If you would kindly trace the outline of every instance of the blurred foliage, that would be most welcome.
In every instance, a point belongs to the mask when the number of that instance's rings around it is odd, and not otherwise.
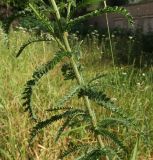
[[[145,34],[143,34],[142,30],[136,30],[135,32],[123,30],[119,29],[119,32],[116,32],[116,36],[117,36],[114,41],[116,41],[115,44],[115,53],[116,61],[117,63],[128,64],[133,64],[138,67],[147,67],[153,65],[153,42],[152,44],[153,38],[153,32],[149,32]]]
[[[134,33],[133,31],[121,29],[113,29],[111,34],[115,34],[115,39],[113,39],[114,44],[113,45],[113,46],[115,50],[115,62],[118,64],[131,64],[135,63],[136,66],[145,66],[152,65],[153,63],[153,32],[148,33],[144,35],[141,30],[138,30]],[[86,24],[85,20],[84,22],[73,26],[71,30],[72,33],[78,31],[79,31],[80,35],[79,36],[83,38],[84,37],[88,34],[92,33],[94,29],[98,30],[99,36],[98,35],[99,43],[101,43],[100,41],[105,39],[106,46],[107,45],[109,45],[107,34],[107,29],[98,29],[97,27],[93,26],[86,25]],[[2,16],[0,11],[0,19],[5,22],[5,15],[7,15],[8,19],[12,19],[11,15],[16,13],[14,12],[19,11],[20,11],[24,9],[29,1],[30,0],[1,0],[0,5],[3,5],[7,7],[9,6],[11,11],[9,14],[2,14]],[[26,30],[30,30],[32,29],[36,31],[36,33],[40,34],[42,30],[46,32],[43,27],[35,17],[31,18],[31,15],[23,18],[19,18],[18,23],[21,27],[28,29]],[[76,6],[77,5],[78,5],[77,9],[73,11],[72,18],[81,14],[80,9],[81,8],[83,12],[87,12],[82,8],[84,8],[81,4],[83,3],[88,4],[88,0],[74,0]],[[107,4],[111,6],[118,5],[123,5],[128,3],[128,0],[107,0]],[[50,3],[49,0],[41,0],[40,6],[43,3],[47,5],[51,4]],[[63,3],[67,2],[67,0],[62,0]],[[102,35],[106,35],[104,39]],[[61,3],[61,0],[56,1]],[[62,14],[65,15],[64,11]],[[127,46],[128,47],[123,47],[123,46]],[[103,2],[103,0],[100,1]],[[99,1],[101,0],[96,0]]]
[[[19,0],[1,0],[0,5],[4,5],[5,6],[6,5],[12,7],[16,9],[20,9],[20,10],[24,8],[25,8],[25,7],[29,1],[30,0],[21,0],[23,1]]]
[[[143,34],[143,32],[140,28],[134,31],[129,29],[130,30],[119,28],[114,28],[116,29],[111,29],[111,39],[114,52],[114,59],[116,64],[118,65],[123,64],[121,65],[133,64],[137,67],[145,67],[152,66],[153,64],[153,32],[150,32]],[[111,60],[110,49],[110,45],[107,28],[106,29],[102,29],[95,26],[82,23],[83,24],[75,25],[72,30],[72,31],[77,33],[78,31],[79,33],[79,38],[83,39],[87,39],[87,41],[92,41],[92,43],[94,43],[98,41],[98,45],[103,44],[104,48],[107,48],[107,51],[104,52],[103,57],[105,60],[105,56],[110,58]],[[103,47],[101,51],[104,51]]]

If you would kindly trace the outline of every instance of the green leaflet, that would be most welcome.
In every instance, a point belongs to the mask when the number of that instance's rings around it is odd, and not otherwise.
[[[59,129],[56,136],[55,141],[56,143],[65,129],[69,124],[70,122],[73,117],[68,117],[63,124]]]
[[[59,109],[62,110],[62,108],[65,109],[64,104],[69,101],[76,95],[77,95],[81,88],[80,86],[75,86],[77,87],[74,87],[71,89],[70,90],[67,94],[56,103],[55,106],[54,106],[50,109],[46,110],[48,111],[52,111],[57,110]]]
[[[85,111],[78,109],[71,109],[73,110],[64,111],[66,112],[56,115],[55,115],[48,119],[37,123],[35,127],[33,127],[33,128],[30,135],[31,135],[30,138],[29,143],[33,143],[32,142],[34,138],[40,131],[41,130],[49,125],[53,124],[52,123],[57,121],[63,118],[69,117],[70,116],[76,113],[81,113]]]
[[[93,89],[89,86],[84,86],[86,87],[82,87],[81,91],[80,91],[78,96],[80,97],[84,96],[88,96],[90,98],[88,99],[96,100],[97,99],[98,100],[99,98],[99,102],[100,100],[106,102],[104,103],[111,102],[111,99],[108,97],[106,97],[108,96],[101,91],[97,91],[94,89]]]
[[[106,73],[101,73],[103,74],[99,74],[92,78],[88,83],[88,84],[90,87],[96,85],[94,83],[103,78],[106,76]]]
[[[89,117],[90,117],[88,113],[85,113],[87,112],[82,110],[82,112],[77,113],[77,112],[73,114],[66,119],[63,124],[59,129],[57,133],[57,135],[55,139],[55,141],[59,141],[58,140],[66,127],[74,127],[72,128],[76,127],[77,124],[82,122],[83,121],[84,121],[88,118],[89,121]],[[77,117],[81,117],[83,120],[82,121]]]
[[[104,119],[99,122],[98,121],[98,126],[101,128],[106,128],[111,126],[111,127],[115,126],[116,128],[116,125],[122,125],[126,126],[130,125],[128,121],[122,119],[112,118],[106,118]]]
[[[48,109],[45,111],[51,112],[60,111],[61,110],[65,110],[72,109],[72,107],[66,106],[62,106],[58,107],[53,107],[49,109]]]
[[[48,38],[33,38],[31,39],[30,39],[22,45],[16,55],[16,57],[19,57],[20,55],[26,47],[35,42],[47,41],[51,41],[54,39]]]
[[[39,19],[41,23],[53,34],[54,32],[54,28],[52,26],[51,22],[48,17],[47,17],[38,9],[36,5],[29,3],[29,7],[31,8],[38,19],[38,21]]]
[[[97,90],[90,88],[92,87],[86,86],[88,87],[84,87],[81,91],[80,90],[79,97],[82,97],[84,94],[84,96],[88,96],[88,98],[94,101],[101,106],[102,106],[107,109],[114,113],[115,113],[124,118],[128,118],[127,117],[122,110],[115,105],[108,96],[101,91],[95,91]]]
[[[118,137],[116,134],[109,131],[105,129],[101,128],[98,128],[94,131],[96,135],[97,134],[110,138],[113,142],[114,141],[115,144],[117,145],[127,153],[128,152],[126,147],[125,147],[123,143]]]
[[[64,65],[63,63],[61,70],[64,77],[64,80],[70,80],[71,79],[72,80],[76,78],[74,71],[71,64],[65,63]]]
[[[60,62],[61,62],[64,57],[70,57],[71,55],[71,53],[69,52],[58,52],[51,61],[49,61],[46,63],[42,65],[37,69],[34,72],[32,76],[32,79],[27,81],[26,86],[25,84],[25,88],[23,92],[23,96],[22,99],[24,100],[23,105],[25,107],[25,111],[29,111],[30,115],[33,119],[36,119],[36,117],[33,111],[31,101],[32,94],[33,88],[40,79],[51,70]]]
[[[74,80],[76,77],[75,73],[73,69],[72,64],[66,63],[64,64],[63,64],[61,69],[63,77],[64,77],[64,80]],[[82,67],[79,63],[77,66],[79,71],[83,70],[82,69]]]
[[[74,19],[70,20],[69,24],[68,22],[68,27],[70,28],[74,25],[81,22],[86,20],[95,16],[100,16],[101,14],[108,13],[115,13],[120,14],[126,17],[130,25],[131,24],[132,26],[133,22],[133,18],[130,14],[125,8],[116,6],[117,7],[106,7],[102,9],[96,10],[90,13],[88,13],[82,16],[80,16]]]

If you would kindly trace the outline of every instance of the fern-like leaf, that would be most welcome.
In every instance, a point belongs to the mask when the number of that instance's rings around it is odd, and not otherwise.
[[[121,119],[113,118],[108,118],[101,120],[98,124],[98,126],[101,128],[106,128],[112,126],[121,125],[128,126],[129,124],[129,122],[125,120]]]
[[[70,27],[70,28],[74,25],[81,22],[93,17],[98,16],[102,15],[100,14],[109,13],[115,13],[120,14],[126,17],[129,23],[132,24],[133,24],[133,18],[130,14],[125,8],[116,6],[114,7],[108,7],[110,6],[106,7],[102,9],[96,10],[92,12],[85,14],[87,15],[80,16],[72,20],[70,20],[69,24],[68,22],[68,27]]]
[[[71,79],[72,80],[76,78],[74,71],[71,64],[65,63],[64,65],[63,63],[61,70],[64,77],[64,80],[70,80]]]
[[[31,102],[32,96],[32,94],[33,88],[40,79],[51,70],[65,57],[70,57],[71,55],[71,53],[69,52],[58,52],[51,61],[49,61],[45,64],[44,64],[33,73],[32,78],[31,80],[27,81],[26,86],[25,84],[25,88],[24,90],[22,99],[24,100],[23,106],[25,107],[25,111],[29,111],[30,115],[33,119],[36,119],[36,117],[33,111]]]
[[[76,77],[75,73],[71,64],[67,63],[65,63],[64,65],[63,63],[61,70],[64,77],[64,80],[74,80]],[[78,63],[77,67],[80,72],[82,70],[82,66],[79,64]]]
[[[34,4],[29,3],[29,7],[31,8],[34,13],[36,17],[42,24],[43,25],[49,30],[47,31],[51,31],[49,32],[53,34],[54,33],[54,29],[51,22],[48,17],[44,15],[45,14],[41,12],[43,11],[39,11],[41,10]]]
[[[122,142],[115,133],[113,133],[105,129],[101,128],[97,128],[94,132],[96,134],[98,134],[109,138],[117,145],[127,153],[128,152],[127,149]]]
[[[20,55],[26,47],[35,42],[47,41],[51,41],[54,39],[50,38],[33,38],[31,39],[30,39],[22,45],[16,55],[16,57],[19,57]]]
[[[58,141],[59,138],[63,132],[66,127],[73,127],[74,128],[77,124],[82,122],[83,121],[87,119],[87,116],[89,121],[89,117],[90,117],[88,113],[85,112],[87,111],[82,110],[82,113],[80,109],[80,112],[77,112],[73,114],[65,120],[63,124],[59,129],[57,133],[57,135],[55,139],[55,141]],[[82,118],[82,120],[78,119],[81,118]]]
[[[54,107],[46,110],[46,111],[53,112],[63,110],[69,110],[73,108],[71,107],[66,106],[63,106],[59,107]]]
[[[46,110],[48,111],[52,111],[55,110],[53,109],[58,110],[58,107],[61,111],[62,107],[63,107],[64,110],[64,105],[65,103],[70,101],[75,95],[77,95],[81,88],[80,86],[77,86],[73,88],[68,92],[70,93],[68,93],[55,104],[55,106],[53,106],[53,108]]]
[[[80,97],[84,96],[88,96],[89,98],[90,99],[94,101],[101,106],[102,106],[107,109],[110,110],[110,111],[115,113],[124,118],[127,118],[128,119],[126,115],[125,115],[123,111],[114,104],[108,96],[101,91],[98,91],[88,86],[89,87],[85,87],[80,91],[79,96]]]
[[[69,124],[72,118],[73,117],[68,117],[63,124],[59,129],[56,136],[55,141],[56,143],[65,129]]]
[[[31,135],[30,138],[29,142],[31,143],[36,135],[41,131],[39,130],[41,130],[46,127],[59,120],[70,116],[76,113],[84,112],[83,110],[79,109],[74,109],[72,110],[66,111],[63,113],[56,115],[55,115],[48,119],[37,123],[35,127],[33,127],[33,128],[30,135]]]
[[[105,77],[107,75],[104,73],[100,74],[99,74],[92,78],[88,83],[89,86],[92,86],[94,84],[96,84],[94,83],[101,79]]]

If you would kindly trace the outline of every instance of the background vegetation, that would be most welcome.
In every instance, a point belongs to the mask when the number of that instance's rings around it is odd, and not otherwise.
[[[113,58],[110,52],[110,47],[107,34],[99,32],[93,28],[85,35],[87,36],[80,35],[80,31],[77,31],[70,36],[70,41],[72,46],[81,40],[82,49],[80,53],[79,58],[83,64],[83,69],[82,74],[88,82],[97,73],[103,74],[103,78],[96,82],[99,91],[104,91],[110,96],[112,101],[117,104],[131,117],[136,120],[136,130],[116,125],[113,131],[120,133],[120,137],[128,148],[129,153],[131,153],[131,159],[151,159],[153,152],[153,129],[152,127],[153,119],[151,114],[153,110],[153,97],[152,92],[153,88],[152,84],[153,80],[153,74],[152,61],[147,61],[149,58],[143,62],[144,58],[137,57],[139,51],[137,50],[140,46],[140,51],[151,53],[151,49],[141,46],[138,40],[145,38],[139,34],[135,36],[130,34],[122,35],[123,32],[118,33],[117,32],[111,34],[113,50]],[[31,75],[33,70],[40,64],[42,64],[52,57],[54,52],[58,50],[57,43],[43,42],[29,46],[24,52],[24,55],[18,59],[15,58],[15,54],[19,47],[25,40],[38,34],[31,29],[23,29],[22,27],[18,27],[9,33],[9,49],[6,43],[6,35],[1,29],[0,34],[0,46],[1,56],[0,63],[2,67],[0,69],[1,79],[0,84],[1,90],[0,95],[1,137],[0,157],[3,159],[44,159],[56,159],[61,151],[59,148],[66,149],[66,144],[72,145],[85,143],[89,145],[97,143],[92,134],[85,131],[86,126],[82,125],[75,130],[75,134],[70,132],[67,128],[58,144],[55,144],[54,139],[57,128],[63,123],[60,121],[51,127],[49,127],[38,136],[32,148],[28,148],[29,129],[33,126],[33,122],[29,123],[28,119],[26,114],[23,114],[23,110],[21,106],[20,96],[23,89],[21,88]],[[40,118],[43,119],[47,117],[46,109],[55,104],[58,100],[74,83],[73,81],[64,83],[67,85],[63,85],[62,79],[63,81],[62,71],[58,77],[57,75],[58,69],[62,65],[61,63],[52,73],[45,77],[43,79],[35,89],[33,97],[33,105]],[[113,114],[104,109],[99,110],[95,105],[96,114],[99,119],[102,115],[104,119],[106,116],[111,117]],[[69,102],[70,105],[79,106],[82,100],[78,101],[75,99]],[[110,142],[107,138],[103,138],[106,144],[110,144]],[[68,159],[74,159],[78,153],[75,155],[71,155]],[[148,42],[150,42],[149,37],[147,37]],[[121,47],[126,45],[126,48]]]
[[[20,99],[22,90],[27,78],[31,76],[32,70],[52,56],[56,49],[55,45],[51,45],[47,43],[39,43],[39,45],[34,44],[27,48],[23,56],[18,59],[15,58],[15,53],[18,48],[30,35],[23,30],[19,31],[14,31],[10,33],[10,42],[11,46],[8,50],[5,43],[5,36],[1,30],[0,36],[1,38],[0,45],[1,55],[0,64],[4,67],[0,67],[1,77],[0,85],[1,87],[0,98],[0,105],[1,111],[0,115],[1,131],[1,142],[0,155],[1,159],[19,159],[27,160],[29,156],[35,159],[56,159],[59,153],[59,147],[63,147],[71,140],[71,136],[68,138],[63,138],[56,146],[53,140],[56,133],[56,129],[62,121],[41,133],[39,143],[36,142],[32,150],[28,149],[27,140],[29,136],[29,130],[32,124],[29,124],[27,117],[23,112]],[[102,80],[98,82],[100,89],[106,91],[111,96],[113,101],[123,108],[126,113],[127,113],[137,121],[140,132],[138,132],[127,134],[126,130],[122,130],[122,127],[117,129],[121,131],[121,135],[125,142],[125,144],[129,145],[129,151],[133,150],[137,141],[138,143],[137,153],[140,160],[148,159],[152,157],[153,139],[152,125],[153,121],[152,115],[153,107],[153,88],[152,84],[153,80],[153,70],[151,67],[138,69],[131,65],[127,65],[113,68],[110,59],[105,58],[103,60],[104,53],[101,53],[101,48],[103,44],[100,47],[96,40],[97,39],[92,39],[88,42],[87,38],[83,44],[83,50],[85,54],[81,57],[84,64],[85,70],[83,73],[87,80],[97,73],[102,73],[106,74]],[[34,92],[34,106],[39,113],[40,117],[44,118],[43,114],[48,107],[55,104],[58,98],[62,96],[64,92],[70,88],[71,83],[67,83],[67,85],[63,86],[61,81],[62,77],[56,77],[57,69],[51,74],[44,78]],[[76,136],[83,137],[86,143],[95,143],[95,139],[90,139],[90,135],[86,135],[83,128],[79,128]],[[110,115],[106,111],[102,110],[96,114],[100,115]],[[80,141],[73,139],[74,143],[81,143]],[[70,103],[77,104],[75,100]],[[67,159],[74,159],[74,157],[72,156]],[[85,42],[91,43],[90,46]],[[75,35],[75,39],[79,38]],[[51,79],[54,75],[55,79]],[[69,133],[68,130],[65,135]],[[40,141],[42,137],[43,141]],[[41,107],[43,104],[44,108]]]

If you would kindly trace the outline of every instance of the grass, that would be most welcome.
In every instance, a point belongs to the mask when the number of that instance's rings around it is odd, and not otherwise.
[[[21,95],[25,83],[31,76],[34,69],[40,64],[46,61],[53,55],[56,50],[56,45],[49,43],[42,43],[42,42],[34,44],[28,47],[18,59],[15,58],[15,54],[21,44],[32,35],[22,32],[10,32],[10,48],[8,49],[5,43],[4,34],[0,31],[0,56],[1,54],[0,63],[0,76],[1,74],[0,83],[0,134],[1,138],[0,147],[0,159],[5,160],[23,160],[32,159],[41,160],[56,159],[60,151],[60,147],[65,148],[65,144],[70,140],[63,137],[55,146],[54,139],[57,129],[61,122],[48,128],[44,131],[41,134],[32,148],[28,147],[29,130],[34,122],[29,121],[27,114],[23,113],[23,109],[21,103]],[[87,80],[97,73],[104,73],[106,74],[103,79],[97,82],[98,89],[104,90],[111,96],[113,101],[124,109],[126,113],[136,120],[137,124],[137,131],[127,132],[125,128],[120,128],[118,127],[126,145],[129,145],[129,151],[134,150],[134,154],[138,154],[139,159],[146,160],[153,157],[153,115],[152,117],[153,109],[153,68],[143,69],[137,69],[132,66],[113,67],[110,63],[101,60],[101,52],[99,48],[96,49],[96,44],[94,44],[95,49],[93,53],[93,47],[90,48],[83,44],[83,52],[82,61],[84,64],[84,71],[82,73]],[[45,110],[53,105],[70,87],[72,82],[64,82],[67,84],[62,86],[62,73],[60,77],[55,76],[59,71],[59,66],[54,71],[45,77],[43,79],[35,89],[33,100],[33,105],[40,119],[45,119],[48,115]],[[82,136],[87,143],[94,143],[95,140],[93,139],[85,133],[83,127],[78,130],[79,134],[76,136]],[[100,111],[96,108],[98,115],[110,115],[110,113],[106,113],[106,111],[102,109]],[[75,100],[70,103],[79,105]],[[72,156],[67,159],[74,159],[74,157]],[[74,142],[79,143],[79,142],[74,139]],[[137,145],[137,149],[135,149],[135,144]],[[66,134],[70,131],[66,131]]]

